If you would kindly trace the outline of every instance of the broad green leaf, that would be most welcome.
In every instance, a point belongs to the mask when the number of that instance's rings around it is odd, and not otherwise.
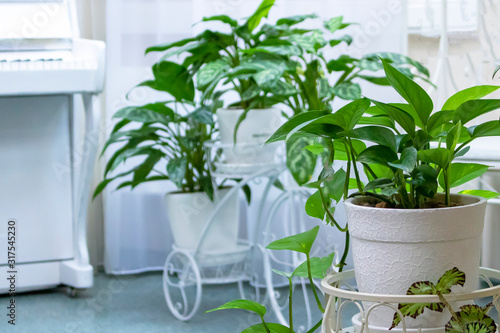
[[[345,130],[350,130],[354,128],[357,124],[359,120],[363,115],[370,105],[370,101],[366,98],[362,98],[349,103],[331,115],[334,117],[342,120],[337,124]]]
[[[345,133],[350,136],[350,137],[373,142],[390,148],[395,151],[397,150],[396,143],[396,138],[394,132],[389,129],[383,127],[375,126],[366,126],[364,127],[359,127]]]
[[[287,327],[280,324],[272,323],[267,323],[267,327],[268,327],[270,333],[290,333],[290,328]],[[264,324],[260,323],[262,324],[258,324],[246,329],[240,333],[267,333],[266,328],[265,330]]]
[[[437,148],[433,149],[425,150],[418,151],[418,157],[422,162],[435,164],[443,168],[447,168],[451,161],[452,155],[448,149],[444,148]]]
[[[324,24],[325,28],[329,30],[332,33],[336,32],[336,31],[344,28],[348,26],[350,24],[344,24],[343,21],[343,16],[337,16],[339,17],[334,17],[329,20],[324,22]]]
[[[325,179],[324,182],[325,186],[323,190],[329,198],[333,199],[338,203],[341,199],[344,193],[344,189],[346,181],[346,173],[341,167],[333,176]],[[357,186],[354,187],[357,188]]]
[[[387,114],[397,123],[404,129],[406,133],[410,135],[413,138],[415,135],[415,121],[413,117],[409,114],[403,110],[399,108],[392,105],[383,103],[373,100],[371,101],[381,109]]]
[[[349,159],[348,158],[344,144],[339,140],[335,140],[334,143],[335,155],[335,159],[338,160],[342,161],[346,161]],[[363,151],[366,149],[366,145],[363,141],[357,140],[351,140],[351,143],[357,155],[358,155]]]
[[[343,42],[344,42],[348,45],[352,45],[350,44],[354,41],[353,40],[352,36],[348,35],[344,35],[340,37],[329,41],[330,46],[334,47],[335,46],[340,44]]]
[[[442,110],[449,110],[453,111],[457,109],[461,105],[466,102],[472,100],[476,100],[484,97],[492,93],[500,88],[500,86],[483,85],[479,86],[475,86],[458,92],[452,96],[447,100],[443,106]]]
[[[266,247],[267,249],[276,250],[286,250],[309,254],[312,246],[317,236],[319,230],[319,226],[317,226],[312,229],[303,233],[292,236],[287,237],[283,239],[277,240],[273,242]]]
[[[450,167],[449,175],[450,181],[450,188],[457,187],[475,179],[483,175],[489,168],[489,166],[480,164],[472,163],[452,163]],[[439,180],[440,186],[444,188],[444,178],[441,173]]]
[[[386,77],[367,76],[365,75],[359,75],[356,77],[358,77],[374,84],[384,86],[389,86],[390,84]]]
[[[474,100],[468,101],[460,105],[455,111],[453,115],[453,122],[457,124],[460,120],[464,126],[467,123],[481,115],[498,109],[500,108],[500,99],[491,99],[489,100],[486,99],[482,100]]]
[[[293,85],[287,82],[279,80],[272,86],[270,92],[275,96],[290,96],[298,94],[300,91],[296,89]]]
[[[187,118],[189,118],[193,119],[202,124],[210,125],[214,125],[213,113],[211,111],[208,107],[200,107],[188,115]]]
[[[416,167],[411,174],[411,183],[415,186],[415,190],[421,195],[429,198],[433,198],[437,192],[438,186],[437,173],[435,169],[425,163]]]
[[[433,102],[429,95],[417,84],[392,66],[387,61],[383,60],[382,61],[387,78],[393,88],[412,106],[422,123],[426,125],[430,115],[433,110]]]
[[[341,71],[339,72],[345,71],[351,68],[353,63],[358,60],[355,58],[353,58],[347,55],[341,55],[338,59],[330,60],[327,64],[327,68],[330,72],[335,71]]]
[[[372,58],[378,60],[382,58],[390,61],[390,63],[396,66],[406,65],[410,65],[414,67],[421,73],[428,78],[430,75],[429,70],[419,62],[412,59],[404,55],[398,53],[388,52],[377,52],[373,53],[363,56],[366,58]]]
[[[239,23],[235,20],[226,15],[216,15],[218,16],[205,17],[201,20],[204,22],[215,21],[219,21],[228,24],[233,27],[236,27],[238,24]]]
[[[468,129],[469,133],[470,134],[472,138],[477,139],[475,138],[494,136],[500,136],[500,122],[496,120],[492,121],[489,121],[481,124],[477,126],[472,127]]]
[[[150,104],[142,106],[132,106],[123,108],[116,112],[113,116],[113,118],[118,119],[125,119],[129,121],[139,122],[144,123],[159,123],[168,124],[174,117],[174,113],[171,109],[160,103],[156,104]]]
[[[179,101],[187,100],[188,101],[193,101],[195,93],[194,84],[189,72],[185,67],[175,63],[167,61],[163,61],[155,64],[153,67],[153,73],[155,78],[154,85],[147,85],[155,90],[167,92]]]
[[[318,16],[314,14],[311,14],[307,15],[300,15],[283,18],[279,19],[276,24],[279,25],[285,25],[292,26],[300,23],[308,19],[313,19],[318,18]]]
[[[133,183],[132,187],[134,187],[144,182],[144,181],[150,174],[157,163],[164,157],[164,153],[159,151],[154,151],[148,156],[144,162],[135,168],[132,181]]]
[[[305,124],[321,117],[328,113],[328,111],[310,111],[308,112],[301,113],[293,117],[280,127],[271,137],[266,143],[270,143],[280,141],[286,139],[289,133],[297,127]]]
[[[292,136],[286,143],[287,158],[286,162],[288,169],[299,186],[309,182],[314,172],[317,162],[317,156],[306,149],[305,148],[309,146],[314,142],[314,138]]]
[[[430,132],[452,121],[453,117],[453,111],[443,110],[445,111],[439,111],[431,115],[427,124],[427,128],[428,132]]]
[[[229,69],[229,65],[224,61],[219,59],[213,62],[209,63],[198,71],[196,76],[198,89],[204,90],[209,84],[216,80],[220,78],[221,74],[225,73]]]
[[[323,203],[320,192],[322,190],[320,189],[310,196],[306,202],[305,206],[305,210],[308,215],[312,217],[317,218],[323,221],[326,213],[323,206]]]
[[[460,139],[462,125],[460,120],[458,123],[449,130],[446,139],[446,148],[452,152],[454,152],[455,149]]]
[[[443,294],[447,294],[451,293],[451,288],[456,285],[462,286],[463,287],[465,283],[466,279],[465,273],[461,271],[456,267],[455,267],[445,272],[445,274],[441,277],[436,285],[436,290]]]
[[[417,161],[417,150],[413,147],[408,147],[403,150],[400,161],[396,162],[389,162],[388,165],[398,169],[400,169],[408,173],[411,173],[414,169],[416,165]]]
[[[180,188],[184,179],[186,171],[187,165],[187,160],[185,156],[181,157],[170,159],[167,165],[167,173],[171,180]]]
[[[375,125],[387,127],[393,129],[395,129],[395,121],[391,118],[384,114],[385,115],[377,115],[369,117],[363,117],[358,121],[358,125]]]
[[[289,42],[279,40],[282,42],[271,45],[259,45],[258,47],[251,49],[243,50],[242,53],[252,55],[258,52],[263,52],[273,54],[277,54],[283,56],[287,56],[289,57],[302,55],[302,52],[300,48],[294,45]]]
[[[430,142],[435,138],[427,132],[423,130],[420,130],[416,132],[415,138],[415,142],[417,150],[427,149],[429,142]]]
[[[395,185],[392,179],[388,178],[381,178],[370,181],[365,187],[364,190],[367,191],[372,191],[377,189],[381,189],[386,187],[390,187]]]
[[[374,145],[376,146],[371,146],[364,150],[358,157],[358,162],[369,164],[378,164],[382,165],[387,166],[389,162],[392,162],[398,160],[397,154],[390,148],[385,146],[379,145]]]
[[[484,190],[465,190],[458,193],[462,194],[482,197],[487,199],[491,199],[496,198],[500,196],[500,193]]]
[[[127,161],[131,157],[145,155],[149,155],[158,151],[151,146],[142,146],[138,147],[134,147],[121,152],[116,158],[111,161],[114,163],[110,164],[108,163],[105,170],[105,176],[110,172],[112,172],[121,164]]]
[[[319,156],[325,152],[325,148],[322,144],[316,143],[318,144],[313,144],[305,147],[305,149],[306,149],[312,153]]]
[[[460,323],[453,316],[445,326],[445,332],[450,333],[495,333],[497,330],[497,326],[493,319],[487,315],[487,314],[491,306],[491,303],[484,307],[481,307],[475,304],[462,306],[457,313]]]
[[[340,98],[344,99],[345,100],[353,100],[360,99],[361,97],[361,88],[359,84],[350,82],[345,82],[337,85],[338,86],[333,87],[333,93]]]
[[[313,279],[322,279],[326,276],[328,269],[332,267],[334,257],[334,253],[331,253],[329,256],[320,258],[316,257],[310,258],[311,275]],[[306,278],[310,275],[308,275],[307,261],[305,261],[295,269],[292,276],[298,277],[302,277]]]
[[[260,23],[263,18],[267,18],[269,13],[271,9],[274,5],[275,4],[275,0],[263,0],[253,15],[251,16],[250,17],[246,23],[249,32],[253,32],[254,29],[258,27]]]
[[[378,178],[387,178],[392,179],[394,176],[394,172],[387,166],[382,165],[378,164],[370,164],[369,166]],[[370,180],[374,180],[371,174],[367,171],[365,171],[365,172]]]
[[[234,300],[223,305],[217,308],[208,311],[205,313],[208,313],[221,310],[232,309],[236,309],[247,310],[255,313],[259,315],[261,318],[265,316],[266,312],[266,308],[262,305],[256,302],[248,300],[244,300],[242,299],[240,300]]]

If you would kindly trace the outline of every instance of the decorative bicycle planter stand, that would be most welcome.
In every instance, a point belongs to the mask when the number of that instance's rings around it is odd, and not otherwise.
[[[321,281],[321,288],[325,294],[327,303],[323,319],[322,333],[329,333],[352,332],[363,333],[366,329],[366,332],[389,332],[388,328],[369,327],[369,317],[373,310],[378,307],[388,307],[392,309],[402,317],[401,313],[398,309],[398,303],[440,303],[439,297],[434,295],[425,296],[403,295],[386,295],[362,293],[356,291],[346,282],[350,279],[354,278],[354,270],[333,274],[328,276]],[[480,278],[487,283],[488,287],[474,291],[465,293],[452,293],[446,295],[446,299],[451,302],[464,301],[471,303],[475,300],[487,297],[492,297],[494,306],[498,312],[500,306],[499,302],[500,296],[500,285],[493,286],[491,279],[500,280],[500,271],[484,268],[480,268]],[[342,327],[342,313],[348,303],[354,303],[360,311],[352,320],[358,323],[357,327]],[[390,332],[419,332],[436,333],[445,332],[444,328],[427,328],[407,329],[404,319],[402,322],[402,328],[395,328]],[[361,302],[371,302],[374,304],[367,309],[364,309]],[[500,324],[500,314],[496,319],[497,325]]]
[[[214,183],[217,178],[240,179],[238,183],[222,198],[205,226],[195,249],[190,251],[173,246],[173,250],[168,256],[165,263],[163,275],[163,285],[165,298],[170,311],[177,319],[185,321],[191,319],[199,308],[202,298],[202,285],[207,284],[221,284],[238,283],[241,298],[245,298],[243,283],[252,279],[250,264],[258,248],[258,236],[261,225],[263,211],[270,189],[278,177],[287,168],[283,162],[270,161],[266,163],[242,164],[231,164],[223,162],[224,151],[234,150],[234,145],[225,145],[215,142],[211,142],[206,145],[209,160],[213,161],[212,156],[216,157],[214,163],[209,166]],[[240,239],[236,248],[232,251],[210,251],[202,250],[202,245],[209,231],[217,220],[217,215],[224,203],[233,195],[238,195],[240,189],[254,180],[259,178],[266,178],[267,182],[259,206],[259,212],[252,239]],[[259,147],[235,145],[244,151],[257,151]],[[217,190],[214,195],[218,195]]]

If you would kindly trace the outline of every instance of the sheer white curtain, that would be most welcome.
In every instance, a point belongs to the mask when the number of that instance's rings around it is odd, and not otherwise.
[[[133,90],[128,100],[124,97],[134,85],[150,76],[149,66],[157,59],[157,55],[144,56],[145,48],[152,45],[172,41],[195,34],[204,28],[200,25],[192,26],[204,16],[219,14],[228,14],[239,17],[246,17],[258,6],[259,0],[107,0],[106,10],[108,61],[106,93],[107,125],[108,133],[113,123],[111,117],[114,112],[125,105],[144,103],[155,100],[159,96],[150,90],[142,89]],[[154,183],[141,186],[134,190],[106,191],[104,198],[105,230],[105,268],[108,273],[122,274],[160,269],[172,245],[163,199],[164,194],[174,187],[166,183]],[[325,18],[342,15],[350,22],[362,22],[362,25],[353,26],[350,31],[356,38],[350,49],[340,47],[337,51],[357,56],[376,51],[406,52],[406,35],[405,2],[398,0],[278,0],[270,18],[314,12]],[[366,85],[363,92],[368,96],[390,96],[388,90]],[[330,236],[332,240],[342,246],[342,239],[336,239],[334,228],[325,228],[325,234]]]

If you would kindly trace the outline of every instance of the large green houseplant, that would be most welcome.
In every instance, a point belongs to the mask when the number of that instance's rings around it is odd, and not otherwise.
[[[481,98],[497,90],[499,86],[478,86],[461,91],[449,98],[440,111],[434,112],[432,100],[422,88],[386,61],[382,60],[388,82],[407,103],[383,103],[373,99],[361,98],[334,112],[319,112],[313,117],[296,116],[283,125],[269,141],[289,139],[294,135],[316,136],[324,142],[310,147],[312,151],[329,154],[329,161],[317,181],[308,185],[317,190],[306,203],[306,211],[312,216],[326,220],[346,234],[346,247],[339,266],[344,265],[351,238],[358,285],[361,291],[376,293],[402,293],[415,281],[437,279],[439,273],[455,265],[470,277],[466,289],[474,289],[478,274],[481,233],[484,220],[485,201],[476,197],[451,195],[452,189],[478,177],[488,170],[488,166],[471,163],[456,163],[455,159],[467,153],[469,143],[481,137],[500,136],[500,122],[492,121],[471,126],[471,122],[481,115],[500,108],[500,100]],[[334,218],[332,203],[346,199],[348,223],[342,227]],[[494,198],[497,193],[469,190],[462,193]],[[388,316],[381,313],[374,323],[384,327],[391,323]],[[347,166],[334,171],[333,161],[344,160]],[[417,325],[440,325],[440,323],[426,323],[426,318]],[[363,118],[368,115],[371,122],[366,127]],[[348,192],[351,187],[357,188],[356,194]],[[410,271],[414,266],[420,266],[420,270]],[[363,172],[368,182],[363,183]]]

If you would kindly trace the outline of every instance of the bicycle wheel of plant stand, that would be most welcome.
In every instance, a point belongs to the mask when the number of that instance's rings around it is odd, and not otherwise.
[[[163,286],[165,298],[168,306],[172,314],[178,319],[182,321],[186,321],[192,318],[198,309],[201,302],[202,292],[202,285],[200,272],[195,260],[189,253],[182,251],[175,250],[169,254],[166,260],[163,273]]]

